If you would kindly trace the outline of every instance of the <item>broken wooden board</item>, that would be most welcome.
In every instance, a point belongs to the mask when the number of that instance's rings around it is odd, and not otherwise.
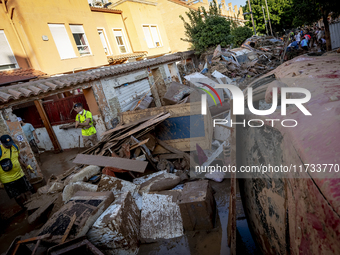
[[[103,156],[93,155],[78,154],[76,158],[74,159],[73,163],[78,164],[90,165],[94,165],[104,167],[113,167],[120,168],[124,170],[134,171],[135,172],[144,173],[145,170],[148,163],[148,162],[132,160],[130,159]]]
[[[161,159],[179,159],[184,157],[183,154],[162,154],[158,157]]]
[[[40,205],[38,209],[28,217],[28,221],[30,225],[31,224],[35,222],[48,208],[52,205],[57,198],[58,196],[58,194],[53,194],[55,195],[51,195],[47,196],[50,198],[47,200],[42,200],[45,202],[42,204],[40,204],[38,200],[37,203],[38,204]],[[30,207],[33,207],[34,201],[30,203]]]
[[[197,164],[194,159],[189,154],[179,150],[173,147],[166,142],[162,141],[158,139],[156,139],[157,143],[160,145],[165,149],[176,154],[183,155],[183,156],[192,166],[196,167],[197,165]]]
[[[156,129],[156,134],[159,139],[165,142],[173,147],[182,151],[192,151],[196,150],[196,143],[203,149],[210,149],[211,147],[213,132],[213,125],[211,115],[209,110],[207,110],[207,115],[201,115],[201,102],[194,102],[178,105],[173,105],[142,110],[130,112],[125,112],[121,114],[121,120],[126,124],[132,123],[137,119],[156,115],[163,112],[169,112],[171,116],[158,125]],[[160,146],[156,146],[152,154],[159,154],[168,153],[170,152]],[[195,125],[195,129],[189,127]],[[196,132],[190,132],[194,130]]]

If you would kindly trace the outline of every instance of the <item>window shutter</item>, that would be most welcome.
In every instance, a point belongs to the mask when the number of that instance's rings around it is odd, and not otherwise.
[[[123,38],[122,31],[120,30],[114,30],[113,33],[114,31],[114,36],[122,36]]]
[[[148,48],[153,48],[155,47],[153,42],[152,39],[150,32],[149,26],[143,26],[143,29],[144,33]]]
[[[153,40],[156,46],[160,46],[160,41],[157,28],[156,26],[151,26],[151,32]]]
[[[4,30],[0,30],[0,66],[2,65],[6,65],[17,64],[16,59],[12,51],[5,35]]]
[[[74,33],[80,34],[79,33],[83,34],[85,33],[82,25],[70,25],[71,32]]]
[[[72,58],[76,57],[72,44],[66,30],[64,25],[60,24],[51,24],[47,25],[49,26],[53,38],[59,53],[61,59],[65,59]]]

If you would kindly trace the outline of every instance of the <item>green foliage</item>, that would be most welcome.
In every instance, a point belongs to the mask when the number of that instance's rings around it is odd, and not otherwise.
[[[240,47],[241,45],[245,40],[253,35],[253,30],[250,28],[246,26],[242,27],[236,27],[231,30],[231,34],[233,37],[233,41],[234,47]]]
[[[277,32],[281,33],[285,30],[282,29],[288,29],[293,28],[294,10],[292,3],[293,0],[267,0],[268,8],[270,14],[270,18],[274,35]],[[268,15],[266,7],[265,0],[250,0],[252,10],[254,19],[255,26],[257,31],[263,34],[266,34],[266,30],[264,18],[267,20],[268,32],[270,35],[270,29],[268,21]],[[245,17],[248,21],[245,25],[252,27],[251,15],[246,15]],[[248,0],[247,0],[247,4],[243,8],[245,12],[250,12],[249,9]],[[264,8],[264,16],[263,12],[262,5]]]
[[[215,0],[210,3],[209,9],[207,12],[204,7],[200,8],[196,11],[191,9],[186,14],[189,20],[187,23],[181,15],[180,17],[184,23],[185,30],[185,34],[188,38],[180,39],[192,43],[193,47],[197,54],[201,54],[202,53],[209,48],[217,46],[219,43],[222,47],[226,47],[232,43],[232,36],[230,35],[231,29],[231,21],[226,19],[225,17],[221,16],[221,10]]]
[[[299,26],[305,24],[309,25],[315,22],[321,18],[327,18],[330,13],[334,17],[339,16],[340,12],[340,1],[328,0],[292,0],[294,8],[295,15],[294,21],[294,25]]]
[[[340,0],[267,0],[273,32],[278,32],[282,33],[285,29],[289,29],[304,25],[310,25],[319,20],[323,16],[327,17],[330,12],[335,16],[339,15],[340,9]],[[266,19],[268,23],[268,16],[265,3],[265,0],[250,0],[255,26],[257,31],[264,34],[266,33],[264,18],[262,7],[263,6]],[[245,19],[249,20],[245,25],[252,27],[251,15],[246,15]],[[243,8],[245,12],[249,12],[248,0],[247,3]],[[269,23],[268,25],[268,32],[269,30]]]

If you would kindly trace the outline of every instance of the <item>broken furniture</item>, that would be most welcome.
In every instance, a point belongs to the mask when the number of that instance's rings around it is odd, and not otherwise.
[[[177,149],[183,151],[195,151],[197,142],[203,149],[210,149],[213,134],[212,127],[212,119],[209,111],[207,111],[207,115],[201,115],[201,101],[197,102],[193,102],[184,104],[166,106],[155,108],[148,108],[148,109],[130,112],[123,112],[121,115],[121,122],[125,125],[131,125],[138,119],[148,118],[149,116],[153,116],[165,112],[169,112],[170,116],[157,125],[155,132],[156,137]],[[170,152],[158,144],[153,151],[153,155],[158,154],[168,153]],[[134,135],[137,139],[139,138]]]
[[[48,249],[47,254],[50,255],[67,255],[73,253],[71,254],[96,255],[105,255],[89,241],[87,240],[85,236],[83,236],[58,245],[52,247]]]
[[[49,219],[41,229],[39,235],[50,234],[53,236],[51,240],[56,243],[60,243],[62,238],[71,222],[73,215],[76,214],[76,219],[70,231],[68,238],[76,238],[85,235],[92,225],[96,220],[106,209],[114,200],[114,195],[110,192],[91,192],[79,191],[58,211],[52,215]]]
[[[50,238],[51,236],[50,234],[46,234],[44,235],[43,235],[27,239],[23,240],[21,240],[17,237],[12,243],[8,250],[7,249],[6,255],[23,255],[30,254],[34,255],[36,252],[41,242],[41,240]],[[27,244],[32,243],[35,242],[37,242],[36,243],[32,252],[26,245]]]

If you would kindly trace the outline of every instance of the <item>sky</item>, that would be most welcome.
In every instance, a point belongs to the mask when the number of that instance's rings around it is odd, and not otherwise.
[[[247,1],[248,0],[232,0],[230,1],[231,0],[225,2],[228,3],[230,2],[234,5],[232,6],[237,5],[238,7],[246,5]]]

